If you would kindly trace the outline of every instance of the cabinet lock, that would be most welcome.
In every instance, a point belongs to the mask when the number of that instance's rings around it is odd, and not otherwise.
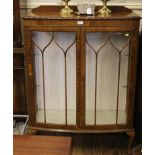
[[[79,25],[83,25],[85,23],[82,21],[77,21],[78,26]]]

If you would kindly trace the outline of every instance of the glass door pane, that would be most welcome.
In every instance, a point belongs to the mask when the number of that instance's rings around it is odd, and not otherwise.
[[[33,40],[35,53],[35,57],[36,87],[36,121],[40,123],[48,123],[66,125],[76,125],[76,33],[72,32],[33,32]]]
[[[128,67],[129,49],[130,35],[128,34],[118,33],[92,32],[88,32],[86,35],[86,93],[86,105],[85,112],[86,114],[85,119],[86,125],[92,125],[125,124],[126,120],[127,115],[126,110],[127,81]]]

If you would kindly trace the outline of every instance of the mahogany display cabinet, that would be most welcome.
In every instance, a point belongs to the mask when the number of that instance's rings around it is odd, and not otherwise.
[[[131,139],[134,137],[134,131],[133,122],[134,114],[135,92],[136,76],[137,64],[140,17],[127,8],[120,6],[109,7],[113,12],[108,16],[104,17],[99,15],[91,16],[83,15],[79,16],[75,14],[68,16],[61,16],[60,11],[62,7],[58,6],[41,6],[32,10],[24,19],[25,45],[26,86],[28,112],[29,116],[29,130],[42,130],[67,132],[90,133],[117,132],[125,132],[130,135]],[[71,8],[76,11],[76,6]]]

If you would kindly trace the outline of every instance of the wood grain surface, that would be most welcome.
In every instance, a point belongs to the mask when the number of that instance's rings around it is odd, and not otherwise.
[[[17,135],[13,137],[13,149],[14,155],[70,155],[71,153],[71,138],[69,137],[65,137],[55,136],[57,137],[49,136],[31,136],[33,135],[26,136],[28,135],[20,136]]]

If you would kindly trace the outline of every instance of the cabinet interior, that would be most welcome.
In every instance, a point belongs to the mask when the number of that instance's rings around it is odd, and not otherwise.
[[[85,38],[85,101],[85,124],[88,125],[120,124],[127,124],[127,104],[128,70],[130,35],[130,33],[112,32],[85,32]],[[48,123],[70,125],[76,125],[77,112],[76,93],[76,86],[77,76],[76,78],[77,62],[76,56],[77,48],[77,39],[76,32],[47,32],[33,31],[33,40],[35,69],[36,101],[36,119],[37,123]]]

